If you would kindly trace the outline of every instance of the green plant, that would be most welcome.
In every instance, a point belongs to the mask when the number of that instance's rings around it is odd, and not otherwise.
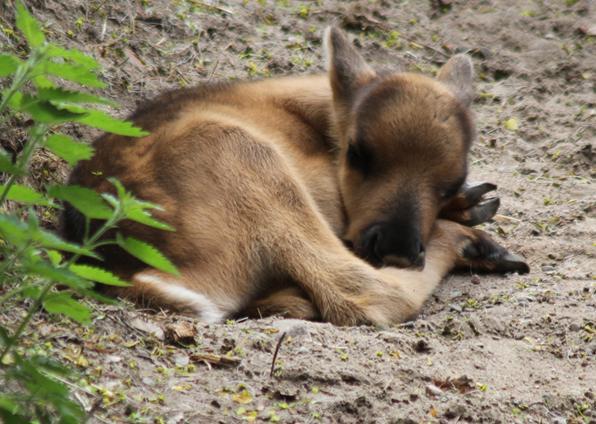
[[[102,237],[124,220],[131,220],[163,230],[173,230],[168,225],[153,218],[150,211],[159,206],[134,198],[116,179],[110,179],[116,194],[100,193],[79,186],[53,185],[40,192],[18,182],[28,174],[30,162],[36,150],[42,148],[48,149],[71,165],[93,156],[92,147],[56,131],[64,122],[74,122],[125,136],[138,137],[148,134],[129,122],[119,120],[88,105],[113,105],[111,101],[85,91],[65,89],[56,82],[64,79],[72,85],[102,89],[105,85],[98,77],[99,66],[94,59],[77,50],[66,49],[47,41],[40,25],[21,2],[16,2],[16,25],[26,40],[30,52],[24,59],[9,53],[0,53],[0,78],[10,78],[8,88],[2,91],[0,103],[0,126],[12,115],[26,115],[32,119],[27,139],[15,161],[4,149],[0,149],[0,171],[4,176],[4,182],[0,186],[0,309],[5,312],[17,302],[28,307],[23,317],[13,325],[0,326],[0,420],[7,422],[40,422],[81,423],[85,418],[85,413],[79,404],[71,399],[69,388],[64,382],[71,378],[71,371],[50,358],[28,351],[22,343],[32,317],[42,309],[51,314],[62,314],[81,324],[91,324],[93,313],[83,298],[89,297],[106,302],[114,302],[92,290],[95,283],[124,287],[127,283],[104,268],[78,263],[82,256],[101,260],[94,250],[108,244],[116,244],[132,255],[154,267],[174,274],[178,271],[158,250],[143,241],[117,234],[115,240],[107,240]],[[69,202],[85,219],[85,234],[80,244],[68,242],[40,226],[38,215],[45,208],[60,209],[60,201]],[[92,226],[92,220],[100,223]]]

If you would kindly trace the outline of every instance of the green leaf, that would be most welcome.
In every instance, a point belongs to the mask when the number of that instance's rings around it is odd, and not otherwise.
[[[41,194],[29,187],[17,184],[13,184],[10,188],[7,195],[7,199],[10,200],[26,204],[53,207],[55,206],[53,202],[45,197]],[[5,188],[5,184],[0,184],[0,192],[3,192]]]
[[[12,174],[18,176],[24,175],[24,172],[12,163],[12,159],[10,155],[4,149],[0,149],[0,172],[4,172]]]
[[[30,239],[27,225],[15,217],[2,213],[4,214],[0,214],[0,235],[8,242],[18,247],[23,247],[27,242]]]
[[[45,36],[39,23],[28,11],[21,1],[16,2],[16,27],[22,32],[31,48],[35,48],[41,46],[45,41]]]
[[[67,242],[50,232],[42,229],[31,219],[26,223],[22,221],[14,216],[6,214],[0,214],[0,234],[5,240],[18,247],[23,247],[28,243],[33,243],[45,248],[65,251],[95,258],[99,258],[94,252],[72,243]]]
[[[46,252],[48,257],[50,260],[51,264],[57,267],[61,264],[63,260],[63,256],[59,251],[53,250],[47,250]]]
[[[53,44],[49,44],[46,53],[50,57],[58,57],[70,60],[75,63],[86,67],[90,69],[96,69],[100,67],[100,66],[95,59],[85,54],[78,50],[74,49],[66,49],[59,46]]]
[[[89,145],[75,140],[63,134],[54,134],[49,136],[44,146],[58,156],[66,161],[72,166],[81,160],[86,160],[91,158],[94,153],[94,149]]]
[[[56,411],[56,419],[52,420],[61,424],[77,424],[85,421],[85,413],[78,404],[70,399],[70,392],[66,385],[55,378],[59,376],[69,375],[65,367],[60,367],[56,364],[52,365],[47,358],[38,356],[28,359],[16,356],[16,366],[8,368],[6,372],[9,377],[18,381],[29,393],[25,400],[33,403],[37,409],[38,416],[44,422],[49,422],[45,418],[52,409]],[[29,419],[21,419],[18,423],[37,422]]]
[[[65,63],[57,63],[49,61],[45,61],[35,66],[34,71],[35,73],[40,72],[44,74],[48,74],[59,78],[77,83],[84,86],[96,88],[105,88],[106,84],[99,80],[97,75],[91,70],[84,66]]]
[[[0,77],[5,77],[12,74],[17,70],[19,65],[21,62],[16,56],[7,54],[0,54]]]
[[[18,404],[11,399],[7,396],[3,395],[0,395],[0,409],[4,410],[12,414],[16,414],[18,412],[19,408]]]
[[[77,264],[72,264],[69,268],[72,272],[79,276],[89,280],[101,283],[107,285],[115,286],[124,287],[130,286],[131,284],[121,279],[117,276],[106,270],[99,268],[87,265]]]
[[[140,128],[135,126],[133,123],[115,118],[104,112],[96,110],[83,110],[84,114],[81,114],[79,118],[76,119],[76,121],[92,127],[100,129],[107,132],[125,136],[138,137],[142,137],[150,134],[149,132],[145,131]]]
[[[54,87],[54,83],[44,76],[42,75],[37,75],[32,78],[34,85],[38,88],[50,88]]]
[[[148,226],[154,228],[167,231],[176,231],[173,227],[162,221],[155,219],[148,211],[138,208],[130,208],[125,212],[126,218],[131,220]]]
[[[28,273],[36,275],[45,279],[66,285],[76,290],[83,289],[89,289],[94,286],[93,282],[87,280],[76,274],[68,269],[57,267],[45,261],[39,260],[35,261],[29,261],[24,265]]]
[[[23,289],[21,293],[23,297],[28,298],[33,300],[37,300],[39,297],[41,293],[41,289],[39,286],[33,285],[34,286],[25,287],[27,288]]]
[[[9,102],[9,106],[13,109],[20,112],[25,112],[31,115],[32,118],[42,123],[59,123],[76,120],[76,118],[80,118],[86,112],[76,112],[63,108],[59,108],[51,103],[32,96],[16,92]]]
[[[179,272],[172,262],[168,259],[157,249],[153,246],[147,243],[131,237],[124,237],[118,233],[117,238],[117,244],[133,256],[147,264],[159,270],[175,275],[180,276]]]
[[[53,104],[58,103],[93,104],[104,104],[114,106],[117,104],[109,99],[83,92],[66,90],[58,87],[53,87],[51,88],[42,88],[38,90],[37,98],[42,100],[51,101]]]
[[[48,188],[48,194],[54,197],[69,203],[87,217],[91,219],[101,219],[105,220],[110,218],[113,213],[112,209],[108,206],[99,194],[93,190],[88,188],[75,185],[67,186],[58,185]]]
[[[82,324],[87,324],[91,323],[91,311],[88,307],[73,299],[69,293],[62,292],[60,293],[52,293],[47,296],[43,302],[43,306],[46,311],[56,314],[62,314]]]
[[[175,229],[166,223],[154,218],[147,209],[151,209],[164,210],[159,205],[135,198],[130,192],[127,192],[123,185],[116,178],[107,178],[111,183],[115,185],[122,206],[123,212],[126,218],[160,230],[175,231]],[[104,197],[108,202],[113,203],[113,196],[109,195],[108,196],[104,195]]]

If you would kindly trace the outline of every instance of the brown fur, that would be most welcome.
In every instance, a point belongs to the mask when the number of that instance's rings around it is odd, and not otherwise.
[[[154,215],[176,228],[176,232],[163,232],[126,221],[119,229],[124,233],[150,242],[167,255],[180,269],[181,277],[170,276],[148,268],[120,251],[103,250],[108,266],[131,280],[134,286],[116,291],[118,295],[190,312],[209,320],[245,313],[255,316],[277,313],[299,318],[320,319],[343,325],[366,323],[385,324],[401,321],[416,314],[444,275],[457,264],[465,263],[462,254],[464,247],[485,237],[478,231],[436,218],[449,197],[443,192],[457,190],[465,178],[467,153],[474,131],[469,112],[471,72],[469,59],[459,57],[449,62],[439,75],[443,83],[416,74],[400,73],[378,76],[364,61],[339,30],[331,29],[326,36],[330,75],[295,77],[203,87],[167,93],[141,107],[131,119],[152,134],[137,140],[107,134],[95,142],[96,156],[75,168],[70,182],[103,191],[112,190],[105,177],[116,177],[138,197],[162,205],[165,210]],[[409,208],[417,212],[399,221],[418,240],[427,264],[422,271],[386,267],[377,270],[342,245],[342,239],[368,260],[361,238],[367,227],[380,222],[387,227],[394,215]],[[373,159],[364,173],[347,162],[349,144],[360,144]],[[376,265],[412,265],[411,261],[389,251]],[[66,216],[65,233],[77,239],[76,221]],[[199,293],[198,299],[187,293]]]

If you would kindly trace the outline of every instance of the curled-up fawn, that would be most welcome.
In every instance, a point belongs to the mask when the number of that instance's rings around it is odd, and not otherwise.
[[[324,36],[328,74],[202,86],[165,93],[140,107],[130,119],[151,134],[139,140],[108,134],[95,141],[96,156],[76,167],[69,182],[102,191],[113,190],[106,177],[116,177],[138,197],[164,206],[155,216],[176,228],[175,232],[160,231],[127,221],[120,231],[155,245],[176,264],[182,275],[175,277],[147,267],[116,247],[101,251],[109,268],[132,281],[132,287],[116,289],[118,295],[190,313],[204,321],[217,322],[231,316],[283,314],[289,317],[324,320],[340,325],[396,323],[415,316],[446,273],[457,267],[498,272],[529,271],[522,258],[511,254],[480,230],[469,227],[492,218],[499,206],[498,199],[482,199],[496,187],[490,184],[467,185],[467,156],[476,131],[468,108],[472,100],[473,67],[466,55],[453,56],[440,70],[437,79],[405,72],[377,73],[371,68],[339,29],[330,27]],[[67,205],[63,221],[65,233],[70,239],[80,239],[82,231],[76,211]]]

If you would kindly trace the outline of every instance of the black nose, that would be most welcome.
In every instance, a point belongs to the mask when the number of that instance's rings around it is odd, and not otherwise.
[[[402,268],[415,267],[423,268],[425,261],[425,250],[420,237],[419,231],[415,227],[403,226],[396,227],[389,224],[377,224],[370,227],[363,232],[360,239],[360,249],[358,249],[363,257],[375,265],[379,265],[383,264]]]

